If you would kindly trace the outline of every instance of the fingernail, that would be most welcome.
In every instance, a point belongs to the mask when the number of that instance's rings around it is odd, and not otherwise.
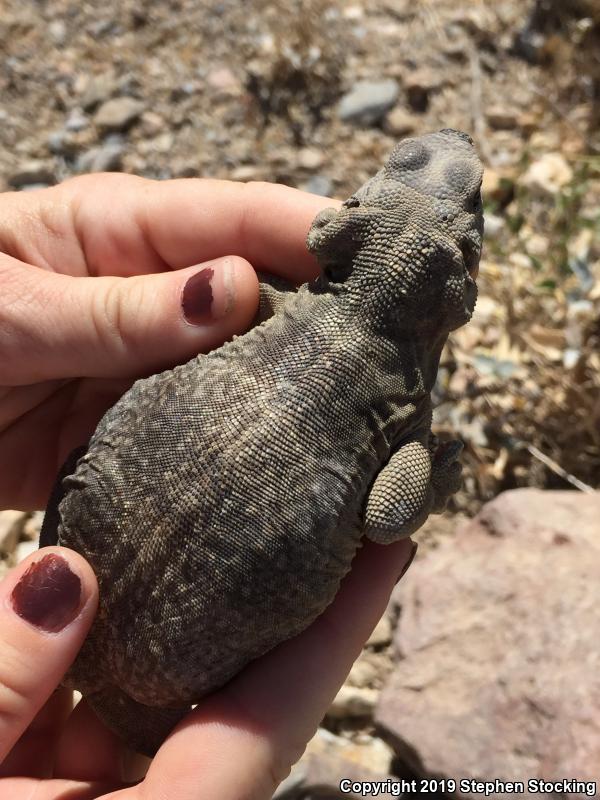
[[[70,568],[66,560],[56,553],[51,553],[30,565],[12,591],[11,600],[15,612],[23,619],[39,628],[51,632],[59,631],[75,618],[80,607],[81,595],[81,580]]]
[[[408,559],[403,568],[397,579],[396,583],[398,583],[406,573],[410,567],[414,560],[418,549],[418,543],[412,542],[412,549]]]
[[[233,305],[233,284],[231,262],[227,259],[220,259],[212,264],[219,264],[219,269],[206,265],[199,271],[189,278],[183,288],[181,300],[183,315],[187,322],[193,325],[201,325],[206,324],[225,315]]]

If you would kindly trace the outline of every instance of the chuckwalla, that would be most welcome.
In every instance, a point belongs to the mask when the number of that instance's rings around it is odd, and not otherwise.
[[[256,327],[213,352],[136,383],[103,417],[88,445],[66,464],[49,505],[41,543],[66,545],[82,553],[93,566],[100,584],[100,610],[90,633],[65,683],[82,691],[99,716],[134,748],[151,755],[180,717],[205,694],[224,684],[251,660],[307,627],[333,599],[363,536],[384,544],[412,534],[460,485],[459,442],[439,445],[431,432],[431,393],[447,333],[468,321],[474,308],[483,223],[480,189],[483,169],[468,135],[449,129],[400,142],[384,167],[336,210],[326,208],[313,222],[306,243],[321,265],[321,276],[296,290],[275,281],[263,284]]]

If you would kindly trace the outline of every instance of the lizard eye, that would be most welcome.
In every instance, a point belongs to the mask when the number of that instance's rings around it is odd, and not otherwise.
[[[388,169],[397,177],[406,173],[419,170],[427,166],[431,159],[431,151],[424,143],[413,139],[408,139],[399,144],[391,153],[388,165]]]
[[[355,208],[360,206],[360,202],[358,198],[354,196],[352,196],[349,198],[342,204],[344,208]]]

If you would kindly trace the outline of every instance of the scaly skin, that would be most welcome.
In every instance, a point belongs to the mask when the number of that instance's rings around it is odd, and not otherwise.
[[[152,754],[174,724],[200,697],[224,684],[248,662],[307,627],[333,599],[364,534],[382,544],[412,534],[432,511],[439,511],[460,482],[459,446],[438,447],[431,433],[431,392],[446,335],[471,317],[476,295],[475,279],[483,226],[480,195],[481,166],[467,136],[448,130],[402,142],[393,151],[386,166],[336,211],[329,209],[318,215],[309,232],[308,245],[323,266],[320,278],[296,291],[264,284],[258,325],[246,334],[182,366],[137,382],[101,421],[82,458],[67,467],[49,509],[42,543],[58,542],[78,550],[90,561],[99,579],[101,604],[97,620],[66,680],[82,691],[102,719],[137,749]]]

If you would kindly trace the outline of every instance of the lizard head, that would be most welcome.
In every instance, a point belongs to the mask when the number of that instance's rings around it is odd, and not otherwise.
[[[387,297],[386,321],[400,327],[433,332],[449,331],[465,323],[473,312],[477,291],[475,282],[481,249],[483,222],[481,195],[482,167],[469,135],[446,128],[439,132],[404,140],[393,149],[385,166],[344,203],[339,211],[327,209],[317,216],[308,234],[308,247],[319,259],[326,281],[346,285],[349,291],[359,291],[365,300],[370,291],[379,296],[378,310]]]

